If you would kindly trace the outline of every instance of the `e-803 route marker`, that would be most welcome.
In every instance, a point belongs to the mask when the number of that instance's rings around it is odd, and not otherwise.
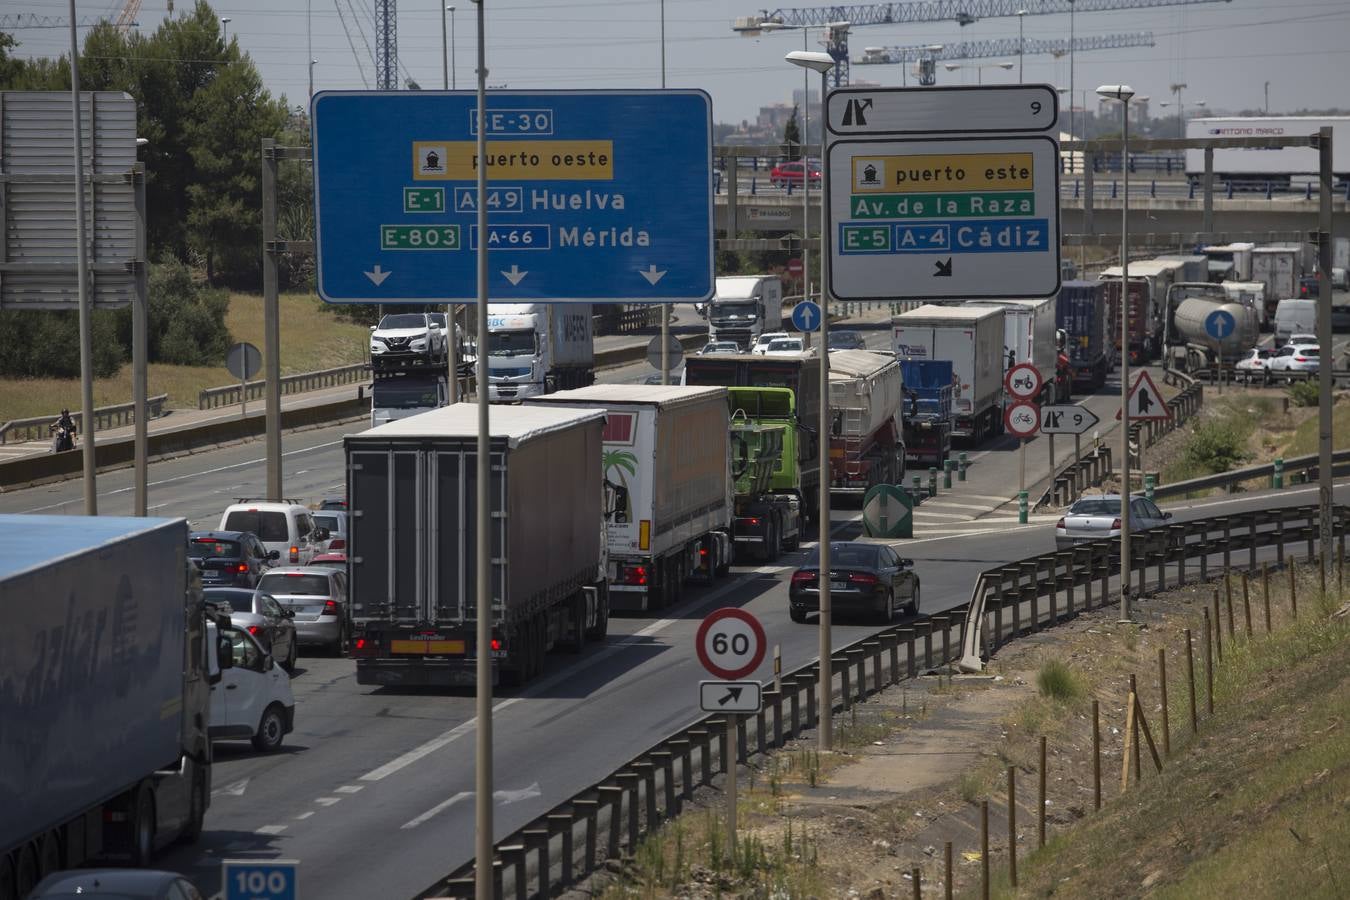
[[[487,231],[479,235],[476,95],[470,92],[321,92],[312,99],[317,280],[320,297],[334,303],[476,302],[476,252],[481,242],[489,248],[489,291],[493,301],[549,301],[704,302],[713,295],[711,100],[702,90],[492,92],[486,109]]]

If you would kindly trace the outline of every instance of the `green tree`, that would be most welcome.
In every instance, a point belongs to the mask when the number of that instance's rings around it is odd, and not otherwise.
[[[783,139],[783,155],[789,159],[799,159],[802,155],[802,139],[798,122],[798,108],[794,106],[791,116],[784,126]]]

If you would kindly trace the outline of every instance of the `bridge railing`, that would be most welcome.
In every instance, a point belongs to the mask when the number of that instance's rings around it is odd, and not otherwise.
[[[0,425],[0,444],[21,441],[39,441],[49,438],[49,427],[59,416],[54,413],[46,416],[9,420]],[[131,424],[135,421],[135,403],[125,403],[95,408],[93,412],[95,432]],[[152,419],[161,416],[168,397],[166,393],[147,398],[147,417]],[[77,425],[83,427],[82,413],[77,411],[71,414]]]
[[[301,393],[342,385],[362,383],[370,380],[369,367],[365,362],[326,369],[281,377],[281,393],[285,395]],[[237,405],[241,402],[241,385],[237,384],[205,389],[199,392],[198,409],[202,410]],[[250,381],[242,388],[249,400],[260,400],[264,398],[266,381]]]

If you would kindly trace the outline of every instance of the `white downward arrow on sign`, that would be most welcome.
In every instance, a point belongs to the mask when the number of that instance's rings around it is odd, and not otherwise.
[[[655,265],[651,264],[646,270],[639,270],[640,274],[653,286],[657,284],[666,273],[665,269],[658,271]]]
[[[377,287],[381,285],[393,272],[384,271],[378,263],[373,267],[373,271],[368,271],[364,273],[373,283]]]
[[[520,281],[524,279],[529,272],[519,270],[518,265],[513,264],[510,271],[500,271],[513,286],[518,285]]]

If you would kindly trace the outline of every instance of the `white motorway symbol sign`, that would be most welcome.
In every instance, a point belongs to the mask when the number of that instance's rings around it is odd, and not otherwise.
[[[762,702],[762,692],[760,683],[752,681],[700,681],[700,711],[715,713],[756,713],[760,710]]]
[[[1089,410],[1080,405],[1048,405],[1041,407],[1040,432],[1044,434],[1065,434],[1082,435],[1094,427],[1099,421],[1098,417]]]
[[[827,124],[832,135],[849,136],[901,135],[1046,133],[1054,130],[1058,115],[1058,93],[1051,85],[957,86],[908,89],[890,88],[845,87],[830,91],[827,102]]]
[[[876,300],[902,295],[914,299],[968,299],[1052,296],[1060,289],[1059,144],[1049,135],[995,138],[890,139],[837,139],[827,148],[827,221],[829,232],[831,293],[840,300]]]

